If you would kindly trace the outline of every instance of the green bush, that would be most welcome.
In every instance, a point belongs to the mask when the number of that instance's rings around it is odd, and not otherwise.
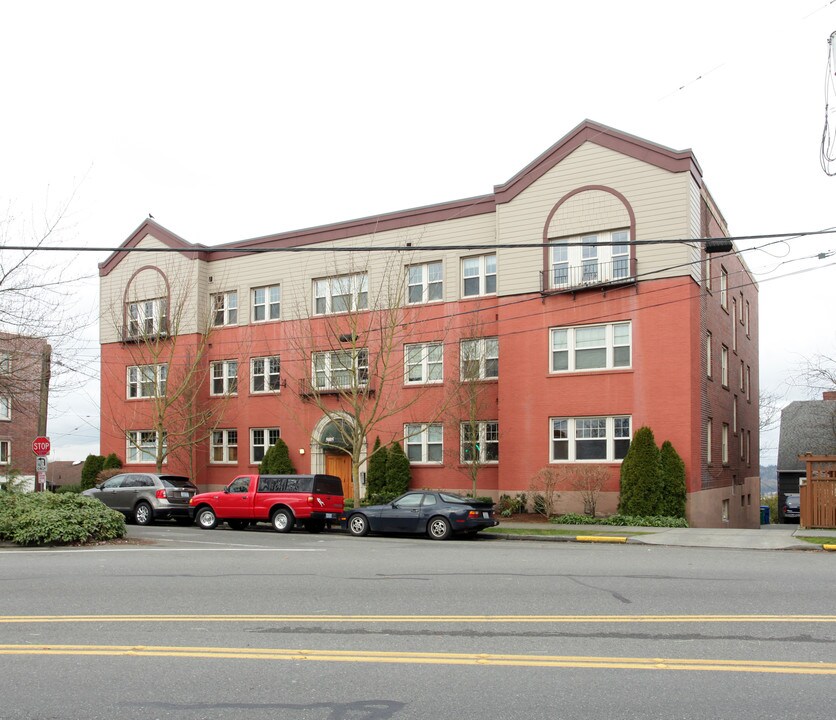
[[[388,448],[388,458],[386,470],[386,481],[385,492],[398,496],[408,491],[410,482],[411,476],[411,471],[409,461],[402,448],[399,442],[395,442]]]
[[[388,450],[385,446],[381,447],[380,438],[377,437],[374,444],[373,453],[368,460],[367,481],[367,494],[371,497],[379,495],[385,492],[387,479]]]
[[[663,516],[684,518],[686,514],[686,476],[684,463],[670,441],[665,440],[660,450],[660,472],[662,489],[660,506],[657,513]]]
[[[672,528],[689,527],[686,519],[682,518],[663,516],[641,516],[617,514],[604,518],[594,518],[590,516],[571,513],[552,518],[551,522],[557,524],[595,525],[637,527],[668,527]]]
[[[119,538],[125,536],[125,521],[121,513],[108,508],[99,501],[82,495],[71,493],[59,494],[45,492],[22,494],[5,494],[0,497],[0,539],[23,545],[58,545],[99,541]]]
[[[390,503],[402,493],[397,493],[379,492],[368,495],[363,499],[362,504],[363,506],[372,505],[381,505]]]
[[[295,469],[291,460],[288,447],[284,440],[279,438],[276,443],[269,448],[265,454],[263,459],[259,466],[259,474],[295,474]]]
[[[105,457],[99,455],[89,454],[84,462],[81,473],[81,486],[83,490],[89,489],[94,487],[98,475],[104,468]]]
[[[57,494],[68,493],[81,493],[82,489],[80,484],[69,484],[56,487],[53,492]]]
[[[770,515],[770,524],[778,524],[778,497],[777,493],[761,496],[759,505],[769,507]]]
[[[116,453],[110,453],[104,460],[103,466],[103,470],[121,469],[123,465]]]
[[[618,512],[626,515],[647,516],[658,514],[662,493],[659,457],[659,450],[656,445],[652,430],[645,426],[636,431],[627,453],[622,462],[621,469],[620,494]]]

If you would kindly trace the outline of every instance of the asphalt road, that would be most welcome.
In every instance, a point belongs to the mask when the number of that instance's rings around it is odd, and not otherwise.
[[[446,718],[735,718],[832,718],[836,672],[836,568],[832,554],[509,541],[490,538],[436,542],[421,538],[353,538],[337,533],[280,535],[267,530],[241,532],[160,526],[130,529],[131,535],[150,544],[52,550],[0,550],[0,718],[301,718],[315,720]]]

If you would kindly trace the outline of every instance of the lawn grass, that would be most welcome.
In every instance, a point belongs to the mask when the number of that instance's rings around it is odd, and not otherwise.
[[[800,536],[796,535],[795,538],[812,544],[823,545],[836,545],[836,537],[828,536]]]
[[[588,530],[586,527],[581,531],[575,529],[511,528],[499,526],[492,528],[488,528],[482,531],[484,533],[490,533],[516,535],[539,536],[570,536],[575,537],[579,535],[590,536],[618,537],[644,535],[649,533],[632,531],[628,533],[615,531],[604,531],[592,529],[592,525]]]

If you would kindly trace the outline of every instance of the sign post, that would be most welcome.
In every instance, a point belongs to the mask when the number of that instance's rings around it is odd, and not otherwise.
[[[46,480],[46,473],[48,460],[47,458],[51,449],[50,439],[44,436],[39,436],[34,439],[32,446],[33,452],[36,457],[36,471],[37,475],[36,484],[36,490],[46,490],[47,481]]]

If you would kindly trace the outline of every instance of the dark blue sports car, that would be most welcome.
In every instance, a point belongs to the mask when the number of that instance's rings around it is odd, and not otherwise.
[[[496,526],[500,523],[494,518],[493,503],[482,501],[445,492],[425,491],[411,491],[397,498],[389,504],[361,507],[347,513],[345,517],[345,525],[352,536],[364,536],[371,532],[428,534],[431,539],[445,540],[455,533],[462,533],[472,536],[484,528]]]

